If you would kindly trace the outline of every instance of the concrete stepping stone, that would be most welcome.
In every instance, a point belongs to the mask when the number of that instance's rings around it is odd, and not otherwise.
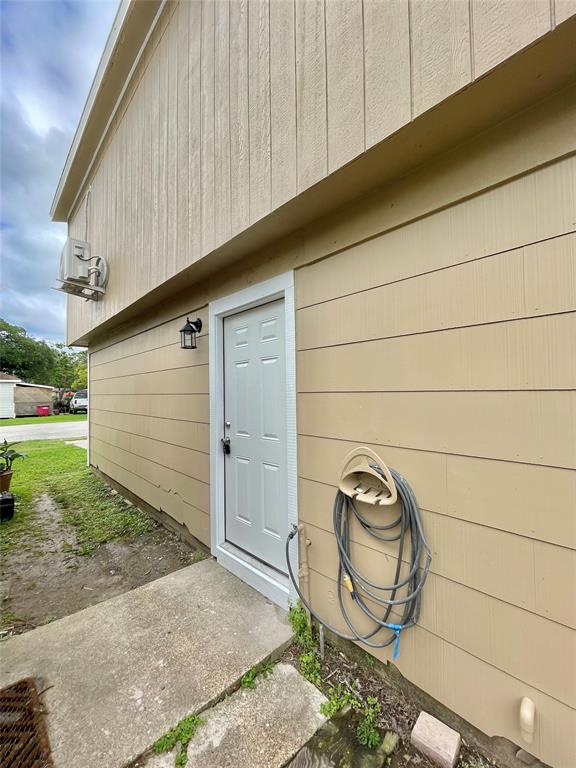
[[[295,668],[286,664],[278,664],[268,676],[259,677],[255,689],[240,689],[212,708],[202,713],[205,723],[199,727],[188,747],[188,768],[281,768],[314,734],[325,721],[319,710],[325,698],[317,688],[303,678]],[[155,755],[146,762],[146,768],[174,768],[176,753],[168,753],[163,755]]]

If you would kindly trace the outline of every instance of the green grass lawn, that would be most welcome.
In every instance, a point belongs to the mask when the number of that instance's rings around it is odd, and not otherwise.
[[[19,546],[34,551],[34,543],[44,538],[41,521],[35,511],[34,500],[43,493],[48,493],[61,508],[63,521],[73,527],[78,541],[78,553],[89,556],[100,544],[111,540],[143,534],[155,528],[156,524],[145,514],[133,506],[128,506],[120,495],[112,493],[112,489],[86,466],[86,451],[58,440],[22,441],[17,448],[28,457],[16,461],[10,490],[16,496],[16,507],[13,520],[0,524],[0,552],[8,552]]]
[[[87,414],[62,414],[60,415],[42,417],[29,417],[7,418],[0,419],[0,427],[18,425],[34,424],[38,425],[44,423],[76,421],[83,421],[87,419]]]

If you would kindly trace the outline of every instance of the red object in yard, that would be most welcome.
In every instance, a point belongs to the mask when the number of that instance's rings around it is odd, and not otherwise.
[[[50,410],[49,406],[43,406],[39,405],[38,407],[37,405],[37,415],[40,416],[49,416],[50,412]]]

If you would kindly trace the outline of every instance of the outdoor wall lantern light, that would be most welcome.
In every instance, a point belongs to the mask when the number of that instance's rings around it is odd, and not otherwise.
[[[200,318],[198,318],[194,321],[190,321],[188,317],[186,323],[180,331],[181,339],[181,349],[197,349],[196,340],[197,335],[202,330],[202,322]]]

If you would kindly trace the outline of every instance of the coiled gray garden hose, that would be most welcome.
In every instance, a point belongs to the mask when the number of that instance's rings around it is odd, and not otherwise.
[[[425,538],[418,504],[410,485],[396,470],[390,469],[400,501],[400,513],[397,519],[385,525],[378,525],[366,519],[357,509],[353,499],[338,490],[333,507],[333,527],[339,554],[338,581],[338,593],[340,609],[351,634],[345,634],[328,623],[313,609],[303,595],[295,578],[290,560],[290,544],[299,529],[294,525],[287,539],[285,548],[288,571],[301,602],[318,622],[342,638],[354,641],[359,641],[372,648],[383,648],[395,642],[394,659],[398,656],[400,635],[402,631],[417,624],[420,612],[422,591],[430,569],[431,553]],[[394,583],[387,585],[375,583],[362,574],[352,561],[350,551],[350,522],[353,514],[367,533],[380,541],[398,541],[398,552]],[[349,590],[351,597],[373,624],[369,631],[363,633],[355,627],[348,613],[342,594],[344,589]],[[407,534],[410,539],[409,573],[404,577],[400,576],[405,549]],[[392,610],[395,606],[402,606],[402,615],[398,624],[389,621]],[[366,598],[383,607],[382,616],[378,615],[367,605]],[[382,470],[376,464],[371,466],[382,474]]]

